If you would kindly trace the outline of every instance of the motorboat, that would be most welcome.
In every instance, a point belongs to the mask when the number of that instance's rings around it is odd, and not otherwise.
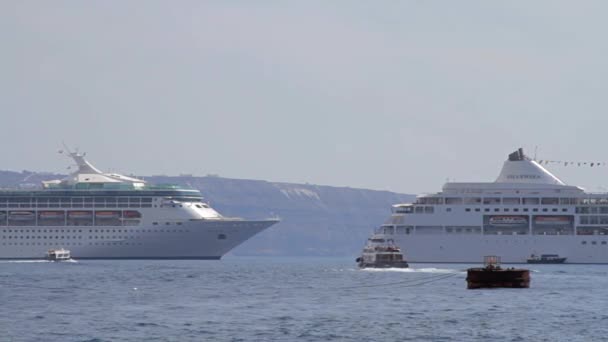
[[[46,259],[50,261],[66,261],[71,259],[70,251],[62,248],[60,249],[51,249],[47,251],[47,254]]]
[[[378,238],[372,236],[368,241],[364,248],[361,256],[355,260],[360,268],[407,268],[409,266],[405,259],[401,250],[391,239]]]
[[[565,262],[567,258],[565,257],[561,257],[557,254],[541,254],[540,256],[533,254],[527,259],[527,263],[534,264],[558,264],[563,263]]]

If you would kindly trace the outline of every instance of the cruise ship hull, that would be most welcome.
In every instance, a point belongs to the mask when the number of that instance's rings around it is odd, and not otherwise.
[[[385,235],[385,238],[394,239],[396,244],[401,247],[409,262],[418,263],[478,263],[483,261],[483,256],[494,255],[500,256],[503,263],[524,263],[533,254],[557,254],[567,258],[567,263],[593,264],[608,264],[608,235],[542,235],[536,236],[510,235],[489,235],[455,236],[435,235],[419,236],[411,235],[407,236]]]
[[[57,248],[65,248],[70,250],[73,259],[188,259],[217,260],[234,248],[251,237],[278,222],[277,220],[209,220],[202,219],[183,222],[181,225],[161,226],[143,225],[136,227],[104,227],[77,226],[65,227],[30,227],[4,227],[0,232],[0,259],[41,259],[46,257],[47,250]]]

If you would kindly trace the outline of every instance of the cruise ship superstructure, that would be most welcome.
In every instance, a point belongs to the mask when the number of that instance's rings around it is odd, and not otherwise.
[[[44,182],[41,190],[0,190],[0,259],[19,259],[44,258],[49,249],[68,248],[74,259],[217,259],[249,238],[278,222],[278,219],[252,220],[224,217],[204,202],[201,194],[198,190],[169,185],[149,185],[143,180],[112,173],[103,173],[91,165],[81,154],[68,152],[78,166],[77,171],[62,180]]]
[[[410,262],[449,262],[460,263],[479,262],[487,255],[498,255],[506,263],[524,263],[531,255],[556,254],[567,258],[567,263],[608,263],[608,194],[589,193],[576,186],[567,185],[538,163],[524,155],[523,150],[519,149],[508,156],[498,177],[494,182],[478,183],[449,182],[444,185],[442,191],[434,194],[418,196],[414,203],[393,205],[391,217],[373,233],[378,238],[393,239],[407,255]]]

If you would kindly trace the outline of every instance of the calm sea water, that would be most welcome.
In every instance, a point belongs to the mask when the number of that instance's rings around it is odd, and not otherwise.
[[[466,290],[464,269],[473,265],[431,264],[414,264],[409,270],[358,270],[351,259],[281,258],[234,258],[217,261],[82,261],[70,263],[32,262],[0,262],[0,341],[600,341],[608,339],[608,265],[533,265],[531,289]]]

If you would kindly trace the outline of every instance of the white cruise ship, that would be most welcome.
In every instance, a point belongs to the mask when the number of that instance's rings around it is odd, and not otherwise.
[[[374,232],[376,238],[393,239],[407,255],[410,262],[452,262],[459,263],[479,262],[487,255],[498,255],[506,263],[524,263],[531,255],[554,254],[567,258],[567,263],[608,263],[608,193],[599,194],[586,192],[580,187],[567,185],[535,161],[524,155],[520,149],[508,156],[498,177],[494,182],[478,183],[449,182],[444,185],[442,191],[434,194],[418,196],[414,203],[393,205],[392,216]]]
[[[0,259],[30,259],[45,258],[48,249],[68,248],[75,259],[219,259],[226,253],[251,237],[278,222],[278,219],[252,220],[224,217],[205,203],[199,191],[168,185],[149,185],[142,180],[117,174],[104,173],[95,168],[81,154],[69,152],[79,169],[63,180],[43,182],[43,188],[39,190],[0,190]]]

